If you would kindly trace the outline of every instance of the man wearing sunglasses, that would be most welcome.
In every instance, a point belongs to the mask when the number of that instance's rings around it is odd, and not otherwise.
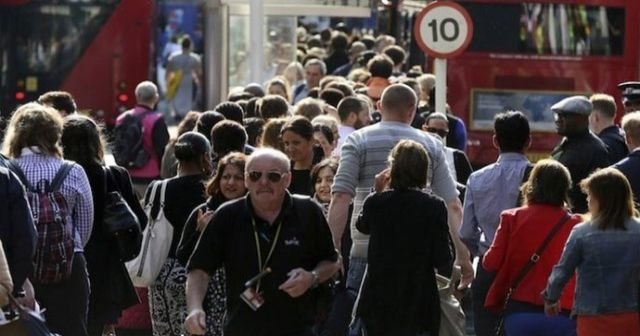
[[[248,191],[248,196],[227,203],[221,206],[202,234],[188,265],[187,294],[188,316],[185,323],[186,330],[193,335],[204,335],[206,328],[206,318],[203,305],[210,276],[218,267],[224,267],[226,275],[227,310],[224,332],[226,336],[262,335],[266,336],[275,335],[310,336],[316,307],[314,288],[331,277],[339,269],[338,256],[333,244],[331,233],[320,206],[308,197],[290,195],[287,190],[291,180],[289,159],[281,152],[271,149],[258,149],[248,157],[245,172],[245,181]]]

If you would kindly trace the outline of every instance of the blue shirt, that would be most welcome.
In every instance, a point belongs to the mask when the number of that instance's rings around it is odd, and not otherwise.
[[[577,277],[573,313],[579,315],[586,315],[634,312],[638,312],[638,281],[640,274],[640,222],[636,219],[630,218],[625,222],[626,230],[612,229],[602,230],[598,228],[591,222],[584,222],[574,227],[568,239],[561,257],[558,263],[554,268],[549,278],[547,287],[543,293],[546,300],[552,302],[557,301],[564,286],[576,270]]]
[[[519,186],[521,185],[525,170],[529,163],[528,159],[523,154],[510,152],[500,154],[496,163],[487,166],[471,174],[467,182],[464,202],[463,219],[460,235],[462,240],[468,248],[472,255],[482,256],[490,247],[500,220],[500,214],[503,210],[516,207],[519,194]]]

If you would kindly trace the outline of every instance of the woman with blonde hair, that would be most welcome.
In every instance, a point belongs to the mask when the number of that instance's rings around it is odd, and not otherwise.
[[[290,103],[292,98],[291,95],[291,86],[286,78],[282,76],[276,76],[268,81],[265,85],[265,90],[267,94],[278,95],[282,97]]]
[[[36,248],[36,259],[35,273],[29,278],[34,286],[36,300],[47,310],[44,315],[51,331],[67,336],[87,336],[87,315],[89,296],[89,285],[84,250],[93,228],[94,210],[91,188],[86,174],[80,165],[62,159],[62,149],[60,143],[63,127],[63,120],[56,110],[36,103],[28,103],[18,108],[11,117],[4,140],[3,147],[4,153],[12,159],[12,169],[21,179],[27,188],[30,201],[39,198],[33,194],[46,185],[58,184],[57,192],[49,193],[62,195],[67,209],[61,209],[62,227],[57,227],[35,222],[38,233],[38,244]],[[34,215],[39,215],[38,205],[31,202],[31,209]],[[44,256],[49,256],[59,255],[63,256],[46,262]],[[60,247],[58,255],[50,252],[54,245]],[[54,203],[62,204],[57,197]],[[51,272],[52,267],[58,271]],[[43,220],[48,216],[40,216]]]
[[[579,184],[587,196],[588,207],[591,218],[573,228],[560,259],[548,279],[548,284],[543,293],[546,313],[552,316],[557,314],[560,309],[558,302],[563,289],[575,272],[577,280],[572,314],[577,315],[577,332],[579,336],[632,335],[640,335],[640,325],[638,301],[638,280],[640,276],[640,222],[634,209],[631,188],[625,176],[615,168],[606,168],[593,173]]]

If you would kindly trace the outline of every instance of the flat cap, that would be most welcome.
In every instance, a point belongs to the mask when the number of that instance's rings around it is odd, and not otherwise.
[[[565,98],[555,104],[551,108],[551,110],[556,113],[568,113],[582,115],[588,115],[592,112],[593,107],[592,103],[586,97],[582,96],[572,96]]]
[[[618,84],[618,88],[621,90],[622,98],[623,103],[626,103],[630,101],[640,101],[640,82],[636,81],[629,81]]]

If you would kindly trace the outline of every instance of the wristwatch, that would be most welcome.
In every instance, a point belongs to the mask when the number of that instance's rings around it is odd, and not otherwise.
[[[316,288],[319,284],[319,275],[317,271],[315,270],[313,270],[310,272],[312,276],[312,283],[310,288]]]

